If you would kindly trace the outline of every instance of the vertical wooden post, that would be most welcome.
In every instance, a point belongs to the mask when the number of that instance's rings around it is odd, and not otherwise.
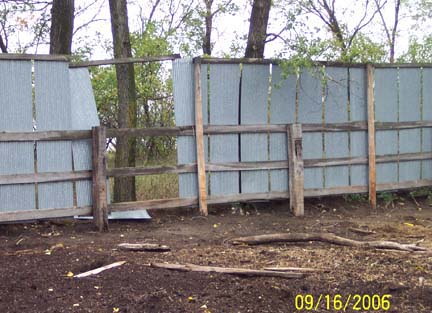
[[[108,215],[106,181],[106,127],[92,127],[92,161],[93,165],[92,176],[93,213],[94,222],[99,231],[108,231]]]
[[[368,154],[369,182],[368,187],[370,205],[375,209],[377,204],[376,193],[376,170],[375,129],[375,120],[374,97],[374,68],[371,64],[367,64],[367,101],[368,123]]]
[[[201,77],[201,64],[199,60],[195,60],[194,69],[195,93],[195,134],[196,144],[197,166],[198,192],[199,208],[201,215],[207,216],[208,214],[207,202],[206,183],[205,160],[203,126],[202,105]]]
[[[288,147],[289,177],[290,208],[295,216],[304,216],[304,166],[302,156],[302,129],[301,124],[290,124],[287,128]]]

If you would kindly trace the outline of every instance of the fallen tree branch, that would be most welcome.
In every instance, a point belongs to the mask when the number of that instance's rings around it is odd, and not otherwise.
[[[367,235],[376,234],[376,232],[374,231],[369,230],[365,229],[351,227],[347,229],[350,230],[352,232],[358,233],[363,235]]]
[[[403,244],[391,241],[359,241],[341,237],[331,233],[275,233],[277,234],[272,234],[235,238],[230,240],[230,243],[236,245],[243,244],[254,245],[281,242],[305,242],[314,241],[325,242],[345,246],[362,247],[380,249],[388,249],[404,251],[428,251],[428,249],[412,244]]]
[[[108,265],[91,270],[74,276],[76,278],[81,278],[86,277],[97,274],[101,273],[102,271],[123,265],[127,261],[120,261]]]
[[[207,266],[203,266],[191,264],[179,264],[157,263],[151,263],[150,266],[156,268],[161,268],[171,270],[181,271],[188,272],[200,272],[215,273],[219,273],[250,277],[255,276],[273,277],[292,278],[300,278],[304,277],[305,273],[299,273],[278,271],[260,270],[255,269],[233,268],[221,267]]]
[[[331,271],[329,269],[325,269],[309,268],[289,267],[267,267],[263,269],[266,270],[271,271],[290,272],[298,272],[305,273],[322,272],[326,273]]]
[[[120,250],[133,251],[137,251],[158,252],[166,252],[171,250],[168,246],[164,245],[147,243],[138,243],[134,244],[130,243],[122,243],[117,245]]]

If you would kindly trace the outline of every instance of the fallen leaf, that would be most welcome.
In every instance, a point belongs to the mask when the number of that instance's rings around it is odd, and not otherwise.
[[[409,227],[414,227],[414,224],[406,222],[403,224]]]
[[[65,275],[68,277],[73,277],[74,275],[74,273],[70,271]]]

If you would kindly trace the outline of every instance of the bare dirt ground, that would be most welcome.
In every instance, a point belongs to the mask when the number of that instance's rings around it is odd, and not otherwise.
[[[195,211],[175,211],[155,212],[151,222],[111,222],[109,233],[102,234],[95,232],[91,223],[70,221],[42,222],[30,224],[0,225],[0,312],[199,312],[203,313],[232,312],[309,312],[296,310],[295,299],[297,295],[313,295],[316,303],[320,295],[333,297],[338,294],[344,299],[354,295],[391,295],[390,312],[432,312],[432,255],[413,253],[344,247],[322,243],[273,244],[256,246],[230,246],[225,240],[238,236],[264,234],[278,232],[329,232],[357,240],[393,240],[403,243],[415,243],[432,249],[432,208],[426,199],[417,199],[418,204],[404,196],[386,208],[381,204],[377,211],[371,211],[366,203],[334,198],[308,200],[306,204],[306,216],[295,219],[283,204],[273,203],[245,209],[218,208],[206,218],[197,216]],[[269,266],[282,266],[328,268],[329,273],[315,273],[299,279],[257,277],[245,278],[223,274],[178,272],[147,267],[150,262],[190,263],[205,265],[250,268],[263,268]],[[134,243],[141,242],[167,244],[173,249],[169,252],[161,253],[119,251],[116,245],[123,242]],[[69,271],[76,274],[120,260],[127,261],[124,265],[87,278],[78,279],[66,276]],[[336,312],[331,301],[330,310],[324,301],[314,308],[314,312]],[[351,231],[349,227],[373,229],[374,234],[362,235]],[[354,312],[352,302],[346,307],[346,312]],[[371,309],[359,312],[385,312]]]

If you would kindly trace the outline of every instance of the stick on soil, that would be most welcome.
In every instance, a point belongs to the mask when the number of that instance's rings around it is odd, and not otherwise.
[[[387,249],[413,252],[418,251],[429,251],[428,249],[412,244],[403,244],[391,241],[359,241],[341,237],[331,233],[277,233],[275,234],[270,234],[235,238],[230,240],[231,244],[237,245],[242,244],[255,245],[272,243],[283,242],[303,242],[316,241],[328,243],[345,246],[359,247],[381,249]]]
[[[120,250],[132,251],[136,251],[157,252],[164,252],[171,251],[169,247],[165,245],[156,244],[144,243],[134,243],[136,244],[128,243],[122,243],[117,245]]]
[[[196,272],[219,273],[228,274],[242,276],[252,277],[261,276],[270,277],[293,278],[300,278],[304,277],[305,273],[294,272],[274,271],[252,269],[236,268],[219,267],[209,266],[203,266],[191,264],[178,264],[156,263],[151,263],[150,266],[156,268],[162,268],[172,270],[190,272]]]
[[[108,265],[91,270],[74,276],[76,278],[80,278],[87,277],[89,276],[98,274],[105,270],[109,269],[123,265],[127,261],[120,261]]]

